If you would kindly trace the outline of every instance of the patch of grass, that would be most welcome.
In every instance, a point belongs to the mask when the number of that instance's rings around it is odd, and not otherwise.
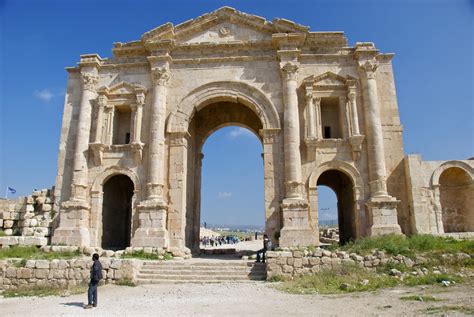
[[[30,259],[43,259],[47,260],[58,259],[70,259],[81,255],[79,250],[72,252],[50,252],[48,253],[44,252],[35,246],[13,246],[9,248],[0,249],[0,259],[15,258],[20,258],[26,261]]]
[[[20,261],[16,261],[12,263],[12,266],[17,267],[25,267],[26,265],[26,259],[21,259]]]
[[[33,296],[37,297],[56,296],[65,296],[84,293],[87,291],[87,286],[83,285],[79,285],[69,289],[58,288],[56,287],[44,286],[26,287],[15,289],[5,290],[1,295],[6,298],[13,297],[29,297]]]
[[[135,258],[147,260],[171,260],[173,257],[171,253],[166,253],[162,256],[159,255],[155,253],[147,253],[142,250],[140,251],[134,251],[131,253],[127,253],[122,255],[122,258]]]
[[[339,247],[339,249],[364,255],[370,254],[372,250],[381,250],[391,255],[397,255],[399,254],[411,257],[418,253],[425,253],[429,252],[442,253],[450,253],[463,252],[469,254],[474,255],[474,241],[470,240],[459,240],[449,237],[442,237],[425,234],[426,235],[414,235],[407,237],[400,235],[395,235],[387,235],[372,237],[367,237],[351,242]],[[334,249],[338,246],[332,246],[328,249]]]
[[[408,276],[403,282],[403,284],[407,286],[430,285],[438,284],[442,282],[442,281],[446,281],[458,283],[462,283],[463,281],[464,280],[460,277],[455,275],[448,274],[444,274],[436,275],[434,274],[430,273],[423,276]]]
[[[474,308],[470,307],[460,306],[461,305],[454,306],[448,305],[444,305],[442,306],[432,306],[422,310],[423,313],[431,315],[431,314],[435,314],[451,312],[453,311],[462,313],[468,315],[473,315],[474,313]]]
[[[272,278],[267,279],[267,282],[282,282],[291,280],[287,277],[282,275],[275,275],[271,277]]]
[[[124,286],[133,287],[137,286],[131,279],[127,278],[125,278],[118,280],[115,284],[120,286]]]
[[[2,230],[0,230],[0,237],[6,236],[5,232]]]
[[[384,275],[380,275],[366,270],[356,265],[346,265],[348,264],[330,269],[325,269],[314,275],[308,275],[297,278],[292,281],[285,282],[277,288],[290,293],[301,294],[310,294],[315,293],[326,294],[350,292],[367,291],[375,290],[384,287],[391,287],[398,284],[398,280],[392,277]],[[348,284],[347,288],[341,289],[341,284]],[[369,282],[363,283],[364,280]]]
[[[413,301],[430,302],[428,301],[434,302],[443,301],[442,299],[438,299],[432,296],[428,295],[411,295],[407,296],[403,296],[399,298],[402,300],[409,301]]]

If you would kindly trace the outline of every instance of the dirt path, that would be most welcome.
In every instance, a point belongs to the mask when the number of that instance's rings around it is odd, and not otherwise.
[[[428,307],[448,305],[455,305],[474,308],[474,290],[472,286],[456,286],[448,288],[435,287],[421,288],[399,288],[380,291],[373,293],[360,293],[327,296],[315,295],[291,295],[275,290],[271,284],[262,282],[252,283],[186,284],[152,285],[131,287],[108,285],[99,288],[99,307],[86,311],[81,307],[86,299],[85,294],[62,297],[30,298],[0,298],[0,316],[122,316],[289,316],[401,316],[422,315],[422,310]],[[424,302],[402,301],[399,297],[412,294],[419,295],[428,294],[443,300],[439,302]],[[458,312],[451,312],[449,316],[463,316]]]

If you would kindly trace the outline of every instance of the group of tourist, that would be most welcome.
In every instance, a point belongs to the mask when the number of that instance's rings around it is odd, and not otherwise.
[[[207,247],[212,246],[210,247],[221,246],[227,244],[235,244],[241,241],[240,240],[237,236],[232,235],[229,235],[225,236],[215,236],[207,237],[207,236],[200,238],[200,242],[202,246]]]

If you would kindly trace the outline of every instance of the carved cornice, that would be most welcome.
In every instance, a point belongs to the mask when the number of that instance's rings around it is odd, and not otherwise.
[[[294,62],[288,62],[286,63],[281,63],[280,65],[281,69],[281,75],[283,80],[297,80],[298,71],[299,67],[299,64]]]
[[[151,73],[152,79],[155,85],[162,86],[168,86],[170,82],[171,76],[171,74],[168,68],[164,67],[154,67],[151,69]]]

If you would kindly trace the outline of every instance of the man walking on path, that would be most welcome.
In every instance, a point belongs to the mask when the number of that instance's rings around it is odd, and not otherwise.
[[[89,304],[84,307],[85,309],[89,309],[93,307],[97,307],[97,287],[99,282],[102,278],[102,266],[99,260],[99,256],[96,252],[92,257],[93,263],[90,272],[90,280],[88,292],[88,303]]]

